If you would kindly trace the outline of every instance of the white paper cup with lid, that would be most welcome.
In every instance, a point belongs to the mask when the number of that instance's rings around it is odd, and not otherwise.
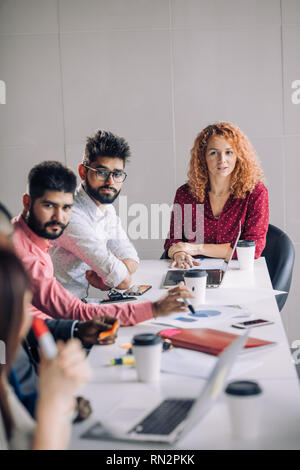
[[[184,281],[186,286],[191,292],[194,298],[191,298],[190,301],[192,305],[195,310],[201,305],[205,304],[206,292],[207,276],[207,272],[204,270],[199,270],[193,269],[185,272],[184,277]]]
[[[237,244],[236,250],[240,268],[242,270],[252,271],[254,267],[255,249],[256,246],[255,241],[251,240],[240,240]]]
[[[135,360],[137,374],[139,381],[144,382],[158,382],[160,375],[161,362],[162,344],[162,339],[157,334],[149,333],[142,334],[134,335],[132,342],[132,349]]]
[[[262,390],[259,384],[254,381],[242,380],[244,381],[235,381],[228,384],[225,391],[231,419],[232,436],[236,439],[254,439],[259,435],[261,412],[262,394]]]

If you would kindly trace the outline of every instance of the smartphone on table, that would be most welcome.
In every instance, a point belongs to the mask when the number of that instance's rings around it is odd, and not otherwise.
[[[249,329],[254,327],[263,326],[275,323],[273,322],[268,320],[260,319],[255,319],[257,320],[252,320],[241,322],[231,325],[232,327],[242,329]]]
[[[152,286],[150,285],[134,285],[124,292],[124,294],[129,295],[140,296],[144,294],[146,292],[151,289]]]

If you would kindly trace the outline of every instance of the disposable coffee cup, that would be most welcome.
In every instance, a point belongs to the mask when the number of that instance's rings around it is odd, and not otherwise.
[[[236,439],[254,439],[259,435],[261,412],[262,390],[258,383],[253,381],[236,381],[228,384],[228,385],[225,391],[231,419],[232,436]]]
[[[241,270],[245,270],[252,271],[254,266],[255,251],[255,247],[256,247],[255,241],[249,240],[241,240],[237,243],[237,247],[236,247],[239,264]]]
[[[158,382],[160,375],[161,361],[162,345],[162,341],[160,337],[156,334],[148,333],[143,334],[139,334],[134,336],[132,342],[132,348],[133,354],[135,358],[135,363],[138,377],[139,381],[144,382]]]
[[[204,270],[191,270],[185,272],[184,277],[184,281],[186,286],[191,292],[194,298],[189,299],[189,300],[195,310],[201,305],[205,304],[206,291],[207,277],[207,272]]]

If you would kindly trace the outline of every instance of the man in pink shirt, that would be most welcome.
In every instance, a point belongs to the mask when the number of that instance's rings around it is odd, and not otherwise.
[[[28,182],[28,193],[23,196],[24,212],[13,220],[14,228],[14,243],[16,251],[23,262],[31,278],[33,299],[32,304],[32,313],[41,317],[47,317],[83,320],[89,320],[97,316],[108,315],[119,319],[121,325],[126,326],[135,324],[158,316],[187,310],[186,306],[178,299],[191,297],[191,293],[184,287],[179,286],[169,291],[167,295],[155,302],[144,302],[136,304],[129,304],[94,305],[84,303],[67,291],[54,277],[52,261],[48,251],[50,247],[50,241],[59,237],[67,226],[70,218],[73,202],[73,196],[76,185],[76,177],[72,171],[58,162],[48,161],[35,166],[29,173]]]

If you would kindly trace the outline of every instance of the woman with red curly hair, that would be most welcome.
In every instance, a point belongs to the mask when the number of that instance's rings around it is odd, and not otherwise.
[[[264,176],[255,152],[248,139],[239,128],[227,122],[220,122],[208,126],[198,134],[191,152],[191,157],[187,183],[177,190],[175,197],[171,221],[169,237],[166,241],[164,246],[166,255],[173,259],[172,267],[186,268],[199,264],[193,257],[203,256],[218,258],[229,258],[232,248],[238,232],[239,220],[242,227],[241,239],[255,240],[256,246],[255,257],[259,258],[265,246],[269,220],[269,213],[268,192],[262,181]]]

